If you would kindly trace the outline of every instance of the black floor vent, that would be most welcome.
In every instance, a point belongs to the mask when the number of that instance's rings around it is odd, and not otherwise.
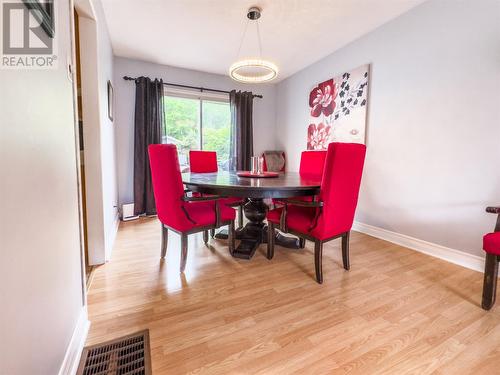
[[[83,350],[77,375],[152,375],[151,366],[149,336],[149,330],[140,332],[103,343],[87,347]]]

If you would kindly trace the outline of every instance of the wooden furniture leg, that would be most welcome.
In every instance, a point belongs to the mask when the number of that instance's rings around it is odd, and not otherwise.
[[[203,240],[205,244],[207,244],[209,239],[208,234],[208,230],[204,230],[203,233]]]
[[[165,258],[167,250],[168,242],[168,230],[162,223],[161,226],[162,230],[161,249],[161,258]]]
[[[322,241],[315,241],[315,248],[314,252],[315,258],[315,265],[316,279],[319,284],[323,284],[322,265],[322,253],[323,245]]]
[[[188,247],[188,238],[187,234],[181,234],[181,252],[180,271],[181,273],[184,272],[186,264]],[[208,234],[205,230],[204,233]]]
[[[482,300],[482,308],[485,310],[490,310],[495,303],[496,295],[496,290],[498,274],[499,262],[500,258],[494,254],[486,253],[485,265],[484,278]]]
[[[342,235],[342,252],[343,266],[345,270],[349,270],[350,268],[349,253],[349,244],[350,232],[346,232],[346,233]]]
[[[235,225],[234,221],[232,221],[229,226],[228,235],[228,241],[229,251],[231,255],[233,254],[235,247]]]
[[[301,249],[305,248],[305,240],[306,242],[305,238],[303,238],[299,237],[299,248]]]
[[[275,231],[275,227],[273,223],[269,223],[268,226],[268,230],[267,249],[267,257],[270,261],[273,258],[274,254],[274,249]]]
[[[212,239],[214,238],[215,234],[215,229],[210,229],[210,235]]]
[[[238,228],[242,228],[243,226],[243,209],[241,205],[238,208]]]

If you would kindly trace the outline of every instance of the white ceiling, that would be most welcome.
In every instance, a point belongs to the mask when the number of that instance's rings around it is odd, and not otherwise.
[[[275,62],[280,69],[279,80],[289,76],[407,11],[426,0],[141,0],[102,0],[115,55],[167,65],[226,75],[229,67],[237,58],[238,49],[247,20],[246,13],[249,7],[255,5],[262,8],[262,17],[258,20],[262,39],[263,57]],[[250,22],[239,57],[258,54],[255,24]]]

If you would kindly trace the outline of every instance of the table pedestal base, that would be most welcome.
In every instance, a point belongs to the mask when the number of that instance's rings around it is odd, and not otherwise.
[[[251,198],[243,207],[245,217],[250,221],[242,228],[235,230],[235,238],[241,241],[237,248],[233,252],[232,256],[237,258],[246,259],[251,259],[259,245],[263,243],[267,243],[267,227],[264,223],[268,209],[267,205],[263,201],[263,199],[257,199]],[[288,248],[296,249],[300,249],[300,240],[297,238],[284,236],[276,231],[275,244],[281,246]],[[223,229],[214,238],[221,239],[227,239],[228,235],[227,230]]]

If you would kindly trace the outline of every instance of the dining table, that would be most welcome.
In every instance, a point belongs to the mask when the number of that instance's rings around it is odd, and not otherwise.
[[[227,171],[221,171],[213,173],[182,173],[182,181],[188,190],[195,192],[223,197],[241,197],[243,202],[243,213],[248,220],[246,224],[235,230],[235,238],[241,241],[232,254],[233,257],[244,259],[251,259],[260,244],[267,242],[267,227],[265,221],[269,207],[265,200],[284,198],[311,196],[319,194],[321,181],[312,177],[305,177],[295,172],[283,172],[274,177],[257,178],[253,177],[240,177],[237,172]],[[276,231],[275,244],[288,248],[297,249],[301,247],[300,239],[283,235]],[[214,237],[220,239],[227,239],[227,230],[223,229]]]

